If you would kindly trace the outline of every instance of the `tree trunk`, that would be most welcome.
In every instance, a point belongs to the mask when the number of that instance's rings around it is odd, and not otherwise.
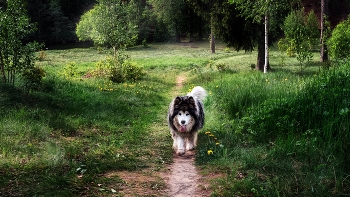
[[[264,32],[264,29],[263,20],[259,26],[258,39],[258,55],[257,59],[256,70],[263,71],[264,71],[265,63],[265,36],[263,32]],[[268,61],[267,64],[267,70],[270,70],[270,66]]]
[[[325,34],[324,36],[325,30],[325,16],[329,15],[328,14],[328,0],[321,0],[321,14],[320,18],[321,24],[321,29],[320,44],[321,42],[320,57],[321,58],[320,61],[323,62],[324,62],[328,60],[328,54],[327,47],[325,43]]]
[[[210,41],[210,45],[211,53],[215,53],[215,36],[213,26],[213,16],[211,16],[211,28]]]
[[[5,66],[3,59],[3,57],[1,51],[0,52],[0,66],[1,72],[3,79],[4,83],[6,83],[6,76],[4,68]]]
[[[215,53],[215,37],[213,33],[211,33],[210,36],[210,45],[211,53]]]
[[[268,40],[268,24],[269,20],[268,15],[268,11],[266,11],[265,16],[265,36],[264,34],[265,38],[265,54],[264,69],[264,73],[267,73],[267,71],[269,63],[269,55]],[[266,0],[267,3],[268,0]]]

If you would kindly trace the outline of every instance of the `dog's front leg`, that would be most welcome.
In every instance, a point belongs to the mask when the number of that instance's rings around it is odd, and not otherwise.
[[[183,137],[179,136],[178,135],[176,140],[177,142],[177,152],[175,152],[179,155],[183,155],[185,152],[185,139]]]

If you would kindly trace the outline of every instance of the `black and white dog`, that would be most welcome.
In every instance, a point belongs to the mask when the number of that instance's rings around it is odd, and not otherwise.
[[[193,150],[196,145],[197,140],[198,130],[204,126],[204,119],[205,117],[204,112],[204,108],[202,100],[207,96],[207,93],[202,87],[198,86],[185,96],[177,96],[170,104],[168,112],[168,123],[173,140],[173,147],[175,151],[178,155],[183,155],[186,150]]]

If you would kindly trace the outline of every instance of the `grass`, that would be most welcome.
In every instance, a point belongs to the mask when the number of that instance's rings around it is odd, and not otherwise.
[[[270,64],[273,70],[267,74],[251,70],[251,65],[256,63],[256,52],[248,53],[227,50],[223,44],[218,44],[217,54],[210,54],[207,42],[194,43],[150,44],[148,48],[137,46],[126,51],[137,64],[144,67],[147,74],[141,81],[116,84],[102,78],[95,78],[88,75],[94,68],[96,62],[106,58],[106,54],[91,48],[53,49],[45,50],[46,58],[36,64],[46,71],[42,89],[28,94],[17,88],[0,83],[0,196],[82,196],[129,195],[124,191],[128,185],[118,173],[123,172],[142,174],[149,177],[155,172],[162,171],[172,160],[171,140],[166,123],[165,114],[169,103],[174,95],[175,80],[178,75],[188,76],[182,91],[184,94],[195,85],[202,85],[210,94],[205,101],[206,111],[206,125],[199,135],[196,162],[204,176],[214,173],[222,174],[211,184],[212,196],[332,196],[349,194],[350,188],[348,163],[349,109],[348,65],[343,67],[324,72],[317,60],[300,72],[299,64],[295,59],[287,58],[273,48],[270,52]],[[143,182],[139,189],[131,183],[132,195],[141,195],[141,192],[149,191],[148,196],[164,196],[165,183],[158,178]],[[74,68],[74,75],[66,75],[69,68]]]

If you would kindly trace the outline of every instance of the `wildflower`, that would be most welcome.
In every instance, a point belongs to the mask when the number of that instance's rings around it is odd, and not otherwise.
[[[213,154],[213,151],[212,150],[208,150],[207,153],[209,155]]]
[[[214,138],[214,140],[219,140],[216,138]]]
[[[209,136],[213,137],[215,135],[213,134],[209,134]]]
[[[216,88],[220,87],[218,86],[217,84]]]
[[[216,141],[216,145],[219,145],[221,143],[217,142]]]
[[[204,133],[207,135],[212,134],[208,131]]]

